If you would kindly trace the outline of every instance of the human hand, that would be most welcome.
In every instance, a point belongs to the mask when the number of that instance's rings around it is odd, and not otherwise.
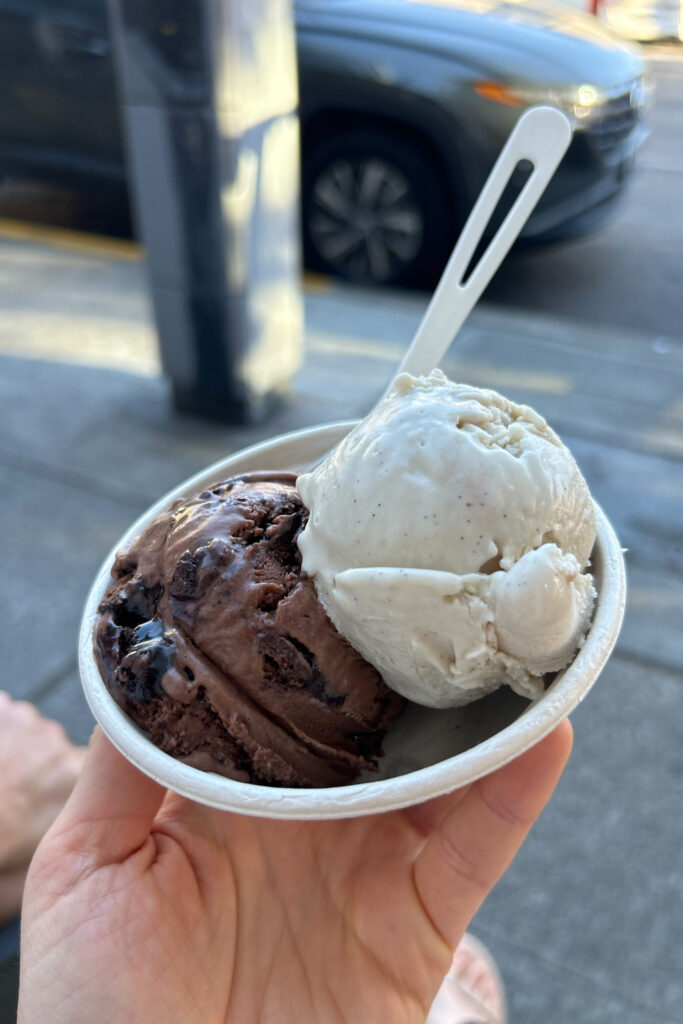
[[[72,790],[83,762],[84,752],[71,744],[59,723],[42,717],[36,708],[28,702],[13,700],[7,693],[0,691],[0,844],[0,872],[18,871],[26,867],[40,840],[59,813]]]
[[[54,1024],[156,1024],[422,1024],[469,920],[514,856],[555,787],[571,748],[571,727],[566,721],[536,747],[494,774],[452,794],[403,811],[333,822],[304,822],[257,819],[213,810],[166,792],[127,763],[97,731],[84,770],[69,803],[37,851],[29,875],[24,905],[19,1024],[48,1019]]]

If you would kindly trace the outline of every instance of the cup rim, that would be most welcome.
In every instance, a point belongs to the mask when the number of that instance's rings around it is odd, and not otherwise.
[[[557,676],[550,688],[509,725],[477,745],[430,766],[387,779],[364,781],[339,787],[301,789],[273,787],[240,782],[186,765],[160,750],[117,705],[104,684],[94,654],[92,638],[99,602],[111,578],[110,571],[116,552],[136,536],[176,498],[190,494],[223,477],[256,468],[271,469],[299,468],[294,456],[303,443],[318,446],[317,457],[327,452],[354,426],[356,421],[342,421],[290,432],[250,446],[216,462],[179,484],[157,501],[128,528],[101,565],[85,602],[79,637],[79,666],[83,690],[93,715],[113,745],[140,770],[168,789],[208,806],[254,816],[287,819],[332,819],[384,812],[419,803],[469,784],[509,762],[538,742],[575,709],[595,683],[616,642],[625,610],[626,580],[622,547],[604,511],[594,502],[598,530],[591,560],[599,565],[601,579],[591,627],[573,662]],[[278,465],[268,465],[267,456],[275,455]],[[312,461],[309,449],[305,462]]]

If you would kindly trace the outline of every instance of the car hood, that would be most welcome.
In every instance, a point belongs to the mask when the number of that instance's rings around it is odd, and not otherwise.
[[[602,88],[611,88],[637,77],[645,68],[638,49],[615,36],[593,17],[540,2],[521,3],[515,0],[345,0],[298,0],[295,5],[298,26],[404,46],[455,58],[482,73],[504,78],[508,81],[560,85],[588,82]]]

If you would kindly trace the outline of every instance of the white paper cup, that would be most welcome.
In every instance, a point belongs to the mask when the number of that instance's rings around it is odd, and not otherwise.
[[[177,498],[203,490],[208,484],[244,472],[258,470],[302,471],[336,444],[354,425],[350,421],[293,432],[247,448],[207,468],[166,495],[133,524],[106,559],[95,580],[84,609],[79,642],[79,661],[83,688],[92,712],[109,739],[133,764],[167,788],[207,805],[251,815],[290,819],[332,819],[388,811],[433,798],[470,783],[504,765],[543,738],[576,707],[596,681],[615,644],[623,618],[625,599],[625,569],[620,543],[603,511],[596,506],[598,530],[592,557],[592,570],[598,595],[592,625],[584,643],[571,665],[557,676],[542,697],[530,703],[504,687],[484,699],[463,708],[437,710],[409,704],[385,738],[379,774],[367,773],[357,783],[337,788],[309,789],[278,788],[238,782],[185,765],[158,749],[116,704],[102,681],[93,653],[93,630],[100,601],[111,580],[110,572],[115,552],[144,530],[155,516]]]

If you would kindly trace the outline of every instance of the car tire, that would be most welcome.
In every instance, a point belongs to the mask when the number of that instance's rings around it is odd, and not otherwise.
[[[304,257],[308,268],[364,284],[405,284],[418,287],[432,287],[436,282],[454,243],[456,230],[451,201],[434,157],[412,137],[373,127],[345,130],[308,146],[304,144],[302,202]]]

